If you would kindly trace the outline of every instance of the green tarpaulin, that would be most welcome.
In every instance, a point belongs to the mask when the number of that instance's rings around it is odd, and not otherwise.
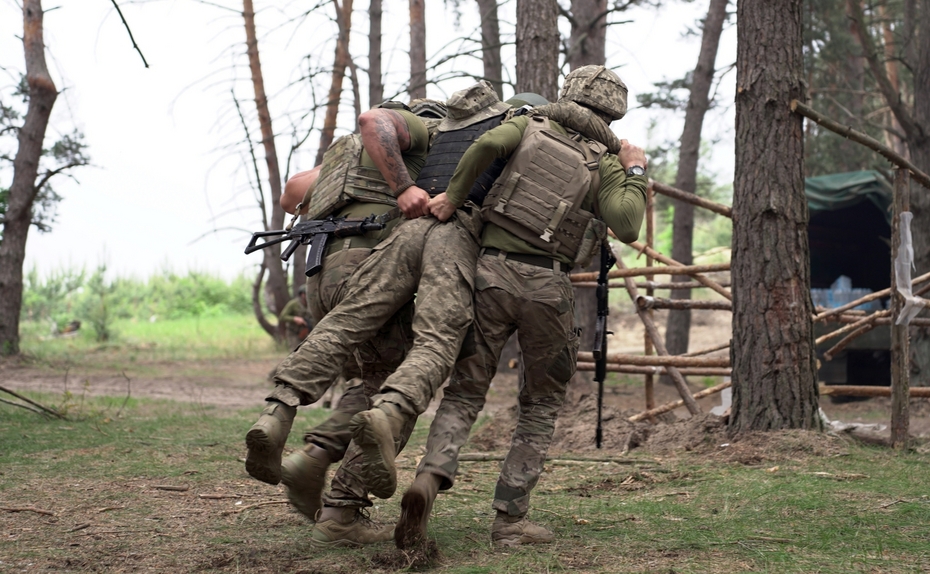
[[[805,190],[808,201],[808,205],[811,212],[836,210],[852,206],[863,201],[871,201],[884,215],[886,220],[890,225],[892,217],[891,206],[893,199],[893,191],[891,185],[881,173],[876,171],[858,171],[805,178]]]

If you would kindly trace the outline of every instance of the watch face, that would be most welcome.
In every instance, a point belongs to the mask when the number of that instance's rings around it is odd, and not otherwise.
[[[628,175],[635,176],[641,176],[645,175],[645,169],[641,166],[631,166],[628,171]]]

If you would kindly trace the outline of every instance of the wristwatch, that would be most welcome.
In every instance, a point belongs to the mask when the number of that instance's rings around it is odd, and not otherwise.
[[[645,176],[646,170],[643,166],[633,165],[628,168],[626,172],[628,176]]]

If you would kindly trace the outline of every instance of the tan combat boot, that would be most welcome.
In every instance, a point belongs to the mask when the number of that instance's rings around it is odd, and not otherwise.
[[[318,516],[310,536],[310,541],[312,545],[320,547],[341,547],[350,546],[355,547],[380,542],[389,541],[393,536],[394,526],[377,524],[370,520],[367,511],[360,508],[350,507],[341,508],[331,507],[324,507]]]
[[[286,488],[286,493],[291,504],[302,514],[313,521],[322,507],[321,496],[324,489],[327,469],[331,461],[325,449],[314,444],[310,444],[300,450],[293,453],[284,460],[281,465],[281,479]]]
[[[251,427],[246,436],[246,443],[248,450],[246,461],[246,470],[253,477],[261,481],[274,485],[278,484],[281,479],[281,456],[296,413],[296,408],[274,401],[269,401],[257,422]]]
[[[362,477],[371,494],[382,499],[390,498],[396,490],[395,441],[400,435],[405,419],[397,407],[389,403],[384,403],[375,408],[355,414],[349,423],[353,439],[362,451]]]
[[[499,546],[517,546],[525,544],[548,543],[555,539],[555,535],[546,528],[533,524],[523,516],[517,517],[498,511],[497,516],[492,525],[491,532],[492,542]]]
[[[401,516],[395,528],[394,537],[397,548],[402,549],[410,548],[427,539],[427,526],[431,509],[436,497],[441,481],[440,476],[427,472],[422,472],[416,476],[415,481],[403,496],[401,504]]]

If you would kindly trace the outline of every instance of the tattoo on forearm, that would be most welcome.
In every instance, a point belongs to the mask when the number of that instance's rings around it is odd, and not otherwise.
[[[396,189],[403,184],[409,182],[411,178],[402,157],[400,142],[400,138],[403,134],[398,134],[398,127],[389,113],[377,116],[375,123],[375,132],[377,136],[377,142],[384,154],[385,173],[382,173],[392,188]],[[406,121],[403,126],[406,130]]]

